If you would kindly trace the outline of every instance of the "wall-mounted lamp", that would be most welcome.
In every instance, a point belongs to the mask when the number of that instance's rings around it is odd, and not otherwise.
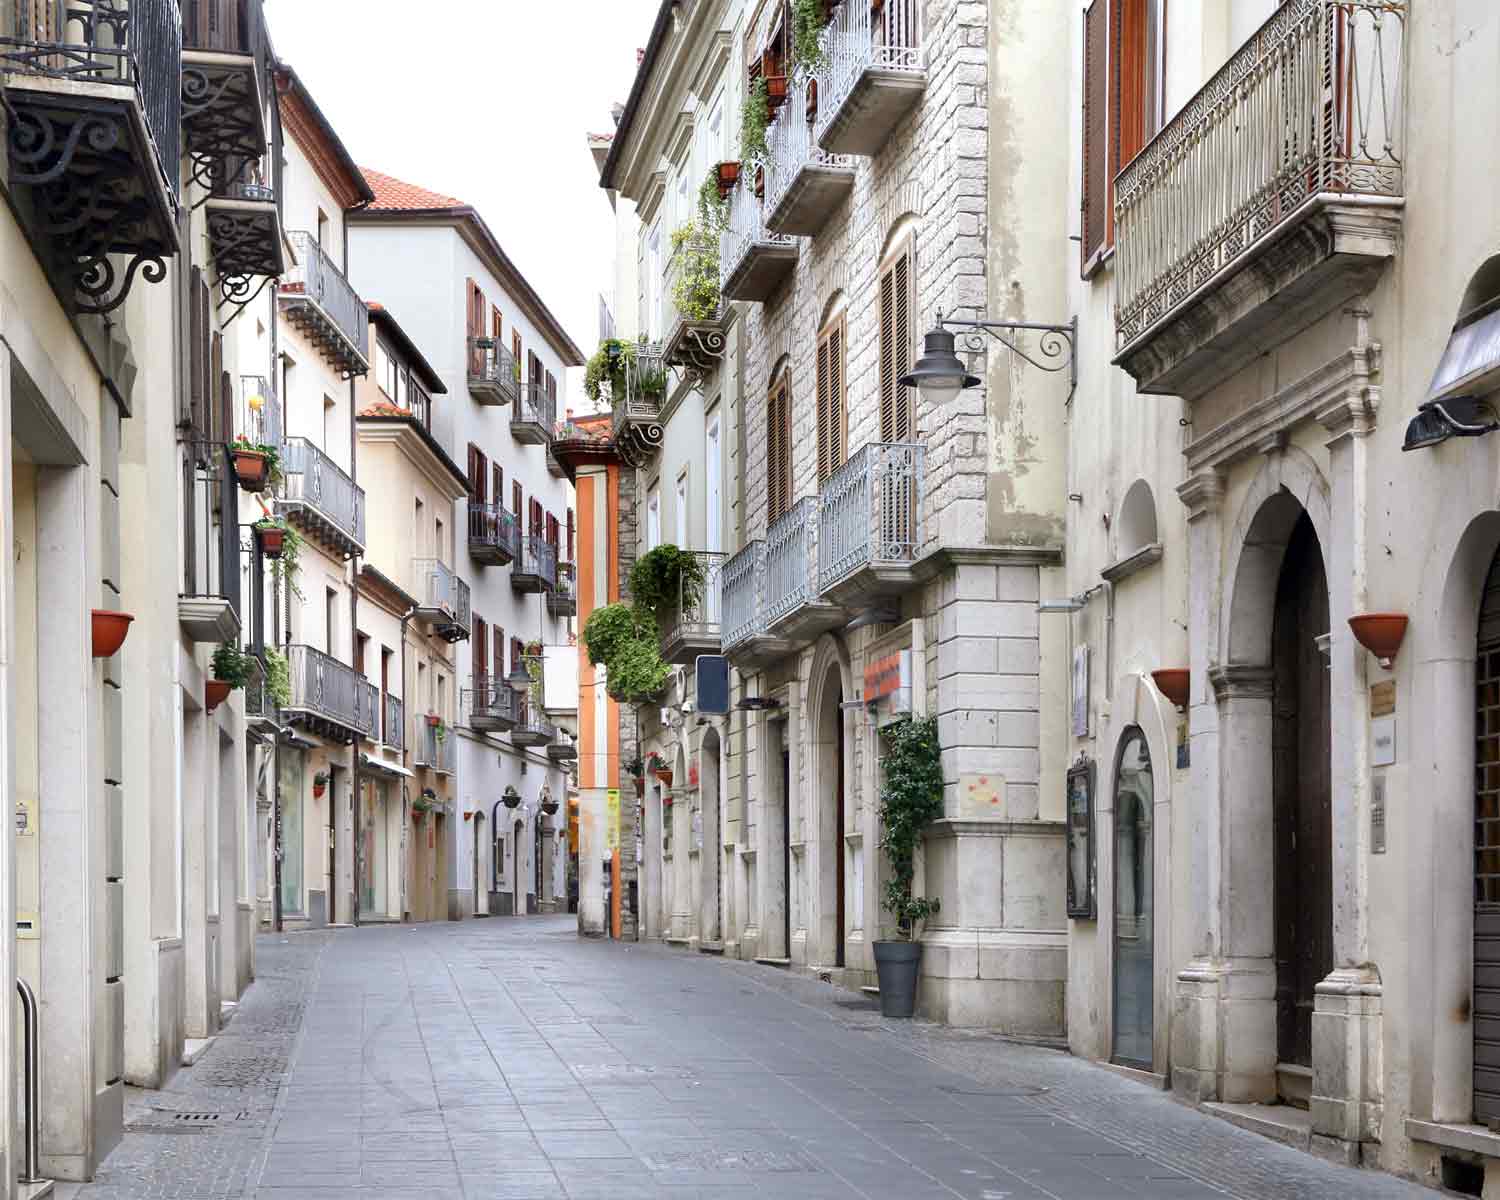
[[[1424,402],[1408,425],[1402,449],[1408,451],[1437,445],[1453,437],[1478,437],[1500,429],[1500,422],[1492,405],[1487,401],[1466,395]]]
[[[939,310],[935,327],[924,336],[924,352],[911,370],[897,379],[901,386],[917,388],[927,404],[937,406],[952,402],[960,391],[978,386],[982,380],[969,372],[956,353],[954,329],[964,331],[971,336],[965,347],[973,353],[983,352],[983,335],[988,335],[1033,366],[1048,372],[1070,371],[1070,392],[1077,385],[1076,318],[1064,325],[944,318]],[[1019,346],[1019,336],[1029,332],[1039,333],[1035,358]]]
[[[1106,586],[1101,583],[1093,586],[1077,595],[1040,601],[1037,606],[1038,613],[1073,613],[1082,610],[1087,604],[1090,598]]]

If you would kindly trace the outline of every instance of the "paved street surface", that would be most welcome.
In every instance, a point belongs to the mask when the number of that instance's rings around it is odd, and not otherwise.
[[[1250,1134],[1065,1054],[919,1023],[883,1021],[870,1003],[822,983],[763,967],[656,948],[578,941],[569,916],[267,936],[259,941],[259,979],[214,1047],[166,1091],[131,1095],[127,1136],[92,1185],[60,1191],[66,1199],[254,1197],[258,1200],[547,1200],[554,1197],[967,1198],[974,1200],[1242,1197],[1432,1197],[1434,1192],[1378,1173],[1340,1168]]]

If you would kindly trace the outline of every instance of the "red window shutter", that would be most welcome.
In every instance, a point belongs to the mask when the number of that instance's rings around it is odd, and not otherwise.
[[[499,463],[494,463],[492,467],[491,503],[498,506],[504,504],[504,474],[503,469]]]
[[[523,493],[521,484],[517,481],[512,481],[513,510],[518,523],[522,519],[523,511]]]
[[[494,680],[497,684],[505,678],[505,641],[503,628],[497,626],[494,631],[492,647],[492,657],[493,661],[492,674]]]
[[[483,327],[479,322],[479,315],[476,302],[479,295],[478,283],[472,278],[467,278],[466,283],[466,331],[469,337],[478,336]]]
[[[1109,178],[1110,153],[1108,140],[1110,95],[1108,55],[1109,43],[1109,0],[1094,0],[1084,14],[1083,174],[1082,201],[1082,271],[1086,276],[1092,272],[1112,235],[1111,190]]]
[[[503,324],[502,315],[499,308],[492,309],[491,320],[491,335],[495,340],[497,345],[501,342],[503,330]]]
[[[487,627],[484,619],[476,614],[472,618],[472,642],[473,682],[476,692],[480,687],[488,657]]]
[[[513,359],[518,368],[522,360],[522,342],[521,337],[518,331],[512,330]]]
[[[546,539],[550,545],[556,548],[559,542],[559,524],[556,517],[549,513],[546,516]]]
[[[566,561],[574,562],[575,532],[575,513],[571,508],[566,511]]]

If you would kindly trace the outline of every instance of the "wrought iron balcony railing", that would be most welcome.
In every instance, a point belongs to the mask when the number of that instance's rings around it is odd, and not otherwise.
[[[795,268],[799,253],[797,238],[773,231],[765,224],[765,209],[749,180],[743,173],[740,182],[730,191],[727,225],[720,242],[721,293],[726,300],[765,301]]]
[[[553,740],[556,728],[546,718],[538,687],[534,687],[531,691],[517,695],[516,722],[510,733],[513,745],[529,747],[545,745]]]
[[[310,646],[292,645],[286,649],[290,676],[291,700],[283,711],[289,718],[304,724],[321,735],[348,743],[359,737],[374,738],[379,690],[349,666]]]
[[[517,699],[514,691],[504,679],[493,675],[476,675],[464,695],[471,728],[484,732],[506,732],[514,727],[516,720]]]
[[[386,693],[383,709],[383,722],[381,732],[381,741],[387,746],[398,751],[403,750],[406,742],[404,708],[403,700],[395,696]]]
[[[564,617],[576,615],[576,597],[575,564],[568,562],[558,562],[556,568],[555,583],[547,592],[547,606],[550,614],[557,617]]]
[[[166,276],[163,261],[178,251],[176,224],[180,195],[182,32],[177,0],[74,0],[66,6],[56,0],[12,0],[0,28],[0,73],[4,79],[10,151],[9,186],[29,188],[38,222],[76,294],[78,311],[105,314],[123,303],[138,275],[155,282]],[[111,254],[131,259],[125,270],[108,262]]]
[[[442,775],[451,775],[455,772],[456,756],[456,735],[453,729],[445,724],[441,726],[433,725],[424,718],[419,721],[414,751],[415,764]]]
[[[1402,160],[1404,35],[1407,16],[1405,0],[1287,0],[1119,174],[1115,184],[1117,342],[1123,351],[1213,281],[1234,271],[1305,207],[1322,197],[1401,198],[1404,186]]]
[[[667,264],[662,293],[665,361],[670,365],[681,366],[700,372],[710,372],[716,369],[725,352],[726,340],[724,325],[727,311],[718,287],[719,245],[707,240],[688,240],[676,247]],[[679,309],[675,299],[679,292],[690,298],[688,308]]]
[[[797,501],[789,511],[768,527],[766,539],[766,620],[768,624],[792,613],[818,597],[817,575],[818,497],[808,496]]]
[[[468,538],[470,555],[475,561],[487,565],[504,565],[510,563],[518,552],[520,543],[519,524],[515,514],[502,504],[471,502],[469,506],[469,521]]]
[[[315,236],[304,231],[292,231],[287,234],[297,261],[289,266],[281,282],[279,296],[290,318],[319,348],[326,357],[346,376],[366,374],[368,370],[369,315],[367,307],[344,275],[320,246]]]
[[[513,589],[522,593],[537,592],[555,588],[557,577],[557,547],[548,542],[542,534],[530,534],[521,538],[517,554],[511,565]]]
[[[258,160],[232,160],[210,169],[211,193],[207,201],[206,226],[211,252],[220,281],[221,298],[228,304],[244,304],[260,293],[256,278],[278,278],[286,269],[279,204]]]
[[[813,137],[813,122],[807,117],[808,91],[815,77],[805,70],[799,70],[790,81],[788,98],[767,132],[769,159],[765,192],[766,221],[768,228],[781,234],[815,236],[852,190],[855,172],[852,155],[825,152]]]
[[[827,479],[819,495],[818,572],[819,590],[824,593],[867,567],[879,572],[908,570],[919,553],[921,541],[920,514],[924,486],[925,446],[919,443],[867,443]]]
[[[661,626],[663,658],[668,662],[689,663],[700,653],[718,653],[721,647],[721,628],[723,615],[722,572],[727,556],[722,552],[690,551],[701,569],[702,580],[696,583],[680,574],[677,601],[674,607],[662,615]]]
[[[642,342],[634,347],[634,360],[627,365],[623,395],[612,395],[612,431],[617,452],[631,466],[642,466],[660,447],[664,434],[660,416],[667,386],[667,365],[662,344]]]
[[[303,437],[287,438],[282,458],[283,488],[276,505],[291,519],[296,519],[314,536],[336,551],[347,556],[362,552],[365,545],[365,494],[361,487],[314,443]]]
[[[552,439],[556,422],[556,396],[541,382],[531,382],[522,385],[513,408],[511,426],[513,437],[526,444],[544,444]]]
[[[254,443],[276,446],[281,444],[284,436],[280,400],[269,377],[241,374],[235,433],[242,434]]]
[[[727,653],[740,644],[762,632],[765,627],[766,542],[756,540],[749,543],[726,562],[723,571],[723,587],[722,649]]]
[[[419,558],[414,561],[418,601],[417,616],[429,622],[436,633],[452,643],[470,637],[471,612],[471,588],[448,564],[437,558]]]
[[[471,393],[478,402],[492,405],[515,404],[519,398],[520,386],[520,371],[513,354],[495,338],[470,337],[468,341],[468,384]]]
[[[926,81],[925,56],[921,40],[921,14],[918,0],[886,0],[878,6],[865,0],[848,0],[837,9],[821,39],[827,62],[821,73],[815,131],[819,145],[830,151],[867,155],[877,154],[898,122],[918,100]]]

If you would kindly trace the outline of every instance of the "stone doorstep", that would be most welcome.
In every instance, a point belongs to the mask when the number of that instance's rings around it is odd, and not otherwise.
[[[19,1183],[17,1192],[18,1200],[42,1200],[53,1195],[55,1190],[54,1180],[41,1180],[34,1183]],[[75,1194],[79,1187],[75,1185],[72,1190]]]
[[[199,1061],[215,1041],[216,1037],[197,1039],[191,1038],[185,1039],[181,1063],[185,1067],[192,1067]]]
[[[1312,1150],[1312,1126],[1310,1112],[1285,1105],[1273,1105],[1230,1103],[1205,1101],[1200,1108],[1238,1127],[1304,1151]]]
[[[788,957],[784,958],[772,957],[757,957],[754,961],[759,964],[784,968],[790,968],[792,960]]]
[[[1143,1069],[1101,1060],[1095,1064],[1119,1076],[1165,1092],[1169,1087],[1168,1076]]]

